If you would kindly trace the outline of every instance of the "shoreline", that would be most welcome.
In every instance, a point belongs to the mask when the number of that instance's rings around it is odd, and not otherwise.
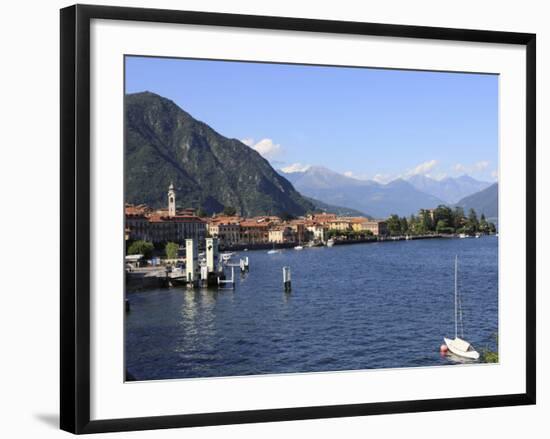
[[[400,241],[413,240],[438,239],[464,239],[455,234],[431,234],[427,235],[407,235],[381,237],[377,237],[357,239],[346,239],[334,240],[334,245],[349,245],[365,243],[376,243]],[[296,242],[288,242],[286,243],[269,243],[247,244],[241,244],[225,246],[219,245],[220,252],[252,250],[268,250],[273,248],[278,249],[294,248],[296,246],[300,244]],[[323,247],[327,244],[318,244],[314,247]],[[305,248],[304,249],[308,248],[307,242],[301,244]],[[483,236],[494,236],[494,234],[484,234]],[[475,238],[475,236],[468,236],[465,238]]]
[[[134,292],[154,288],[168,287],[168,282],[170,279],[167,275],[165,265],[143,267],[125,272],[126,276],[125,285],[126,291]],[[335,240],[334,246],[339,246],[361,244],[381,243],[405,241],[433,239],[461,239],[458,235],[448,234],[435,234],[431,235],[401,236],[390,237],[347,240]],[[242,245],[220,247],[220,253],[236,251],[235,252],[253,251],[277,249],[293,249],[298,243],[280,243],[273,245],[273,243],[263,243],[261,244]],[[328,247],[325,245],[317,245],[313,248],[320,247]],[[496,234],[485,234],[484,236],[493,236]],[[475,236],[467,236],[470,238],[475,239]],[[304,250],[308,248],[305,243]]]

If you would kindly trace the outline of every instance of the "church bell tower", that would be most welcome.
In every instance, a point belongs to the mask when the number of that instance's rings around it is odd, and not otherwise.
[[[176,216],[176,198],[173,184],[171,183],[168,190],[168,213],[170,217]]]

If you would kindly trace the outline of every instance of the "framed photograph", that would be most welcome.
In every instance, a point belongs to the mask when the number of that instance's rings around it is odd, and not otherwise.
[[[85,433],[535,404],[535,34],[179,11],[76,5],[61,10],[61,428],[74,433]]]

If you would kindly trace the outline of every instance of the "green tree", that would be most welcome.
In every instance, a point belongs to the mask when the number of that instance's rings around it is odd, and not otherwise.
[[[487,347],[484,349],[482,349],[481,356],[481,361],[487,363],[498,363],[499,361],[499,356],[498,351],[492,351]],[[494,334],[495,341],[498,349],[498,335]]]
[[[207,216],[207,212],[201,207],[199,207],[196,212],[197,216],[201,217],[205,217]]]
[[[447,220],[443,219],[439,219],[437,222],[436,227],[436,232],[439,233],[446,233],[444,232],[448,229],[448,225]]]
[[[235,207],[230,206],[225,206],[223,212],[224,215],[228,216],[232,216],[236,215],[237,212]]]
[[[419,232],[422,233],[427,233],[434,230],[434,226],[431,214],[429,210],[421,209],[420,214],[419,212],[420,219],[420,223]]]
[[[437,227],[440,221],[442,221],[445,223],[444,227],[446,228],[453,227],[454,219],[453,215],[453,211],[448,207],[444,205],[440,205],[434,210],[433,217],[433,221],[436,227],[435,227],[437,232]],[[442,231],[437,233],[443,233]]]
[[[128,255],[134,255],[139,254],[143,255],[145,259],[150,259],[153,253],[154,247],[153,243],[147,241],[140,240],[132,242],[128,248]]]
[[[486,220],[486,218],[484,214],[482,213],[480,217],[479,224],[479,231],[484,233],[488,233],[489,231],[489,224]]]
[[[409,225],[406,217],[402,217],[400,220],[400,230],[402,235],[409,233]]]
[[[453,213],[453,226],[455,230],[457,230],[461,228],[464,224],[464,211],[462,207],[458,206],[454,208]]]
[[[168,242],[165,247],[165,252],[167,260],[168,259],[177,259],[178,255],[178,251],[179,247],[177,243],[172,242]]]
[[[397,236],[401,234],[401,224],[399,216],[395,214],[392,214],[387,220],[387,227],[389,232],[391,236]]]
[[[408,220],[408,229],[409,233],[415,234],[418,233],[418,218],[412,214],[411,214]]]
[[[471,208],[468,213],[467,226],[469,233],[474,233],[478,231],[479,227],[479,223],[475,209]]]

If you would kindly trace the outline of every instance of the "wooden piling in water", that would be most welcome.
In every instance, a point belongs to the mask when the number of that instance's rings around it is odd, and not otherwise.
[[[288,266],[284,266],[283,269],[283,279],[284,291],[286,292],[290,292],[291,290],[291,274],[290,267]]]

